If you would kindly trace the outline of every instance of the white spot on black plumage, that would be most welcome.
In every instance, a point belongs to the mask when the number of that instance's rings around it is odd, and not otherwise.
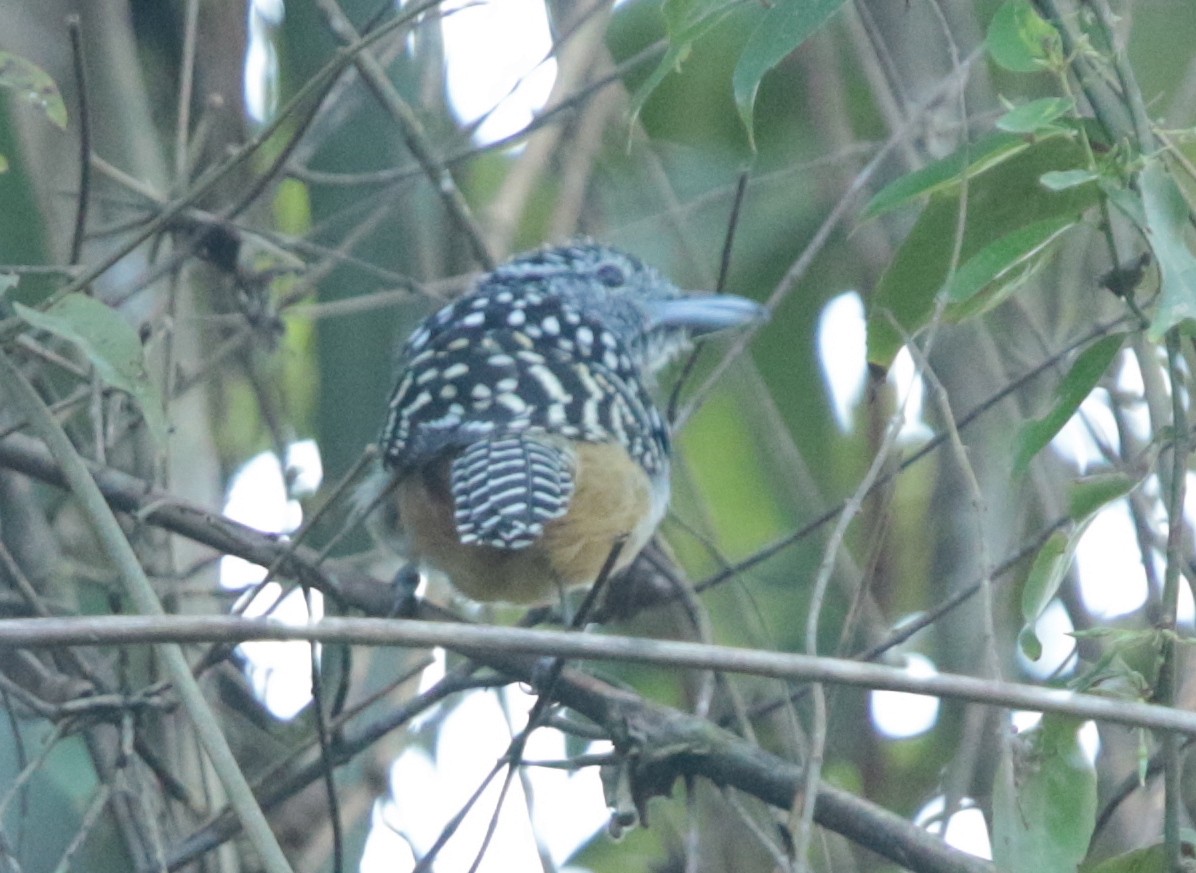
[[[529,373],[540,385],[543,389],[545,394],[552,400],[561,403],[568,403],[572,401],[572,396],[551,368],[542,364],[537,364],[529,367]]]
[[[527,411],[528,407],[527,403],[513,393],[504,393],[496,398],[496,403],[515,413],[522,413]]]
[[[609,250],[583,245],[522,256],[480,281],[470,295],[439,310],[413,332],[406,345],[407,369],[390,402],[383,442],[385,460],[399,468],[417,466],[423,456],[474,439],[499,441],[544,432],[571,440],[618,441],[651,473],[667,468],[668,432],[651,398],[640,383],[637,359],[652,343],[634,338],[627,320],[608,320],[607,298],[572,297],[575,288],[592,276],[596,263],[612,261]],[[507,547],[536,538],[527,532],[543,522],[544,506],[529,498],[521,533],[513,522],[501,529],[488,525],[485,539]],[[478,521],[465,510],[458,534],[477,540]],[[550,480],[530,472],[527,486],[537,493],[551,494]],[[464,479],[483,489],[490,472],[485,464]],[[630,287],[640,280],[639,273],[617,258]],[[477,515],[495,510],[486,500],[473,505]],[[516,454],[529,463],[538,455],[529,448]],[[650,275],[639,287],[649,287],[653,279]],[[462,396],[470,400],[465,406],[455,401]]]
[[[426,390],[420,392],[405,408],[408,417],[422,408],[432,402],[432,395]]]
[[[400,408],[403,400],[406,394],[411,388],[414,382],[414,375],[412,371],[408,370],[404,374],[395,390],[394,395],[391,400],[389,406],[392,410]]]

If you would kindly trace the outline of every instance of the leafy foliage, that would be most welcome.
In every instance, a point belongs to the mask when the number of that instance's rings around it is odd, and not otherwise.
[[[736,65],[732,80],[732,84],[739,113],[749,137],[753,137],[754,107],[760,83],[766,73],[773,69],[819,29],[843,4],[844,0],[780,0],[766,11],[743,50]]]
[[[1057,29],[1043,18],[1028,0],[1006,0],[997,10],[990,21],[987,34],[986,48],[995,62],[1006,69],[1017,73],[1031,73],[1058,66],[1062,49],[1061,37]]]
[[[1079,355],[1061,384],[1053,406],[1049,412],[1041,418],[1027,423],[1022,427],[1017,440],[1017,452],[1014,463],[1014,473],[1025,473],[1032,458],[1044,449],[1074,415],[1082,403],[1094,390],[1124,344],[1125,336],[1115,334],[1098,341]]]
[[[1000,869],[1017,870],[1033,869],[1047,873],[1073,871],[1086,855],[1096,811],[1096,777],[1094,768],[1081,749],[1078,738],[1079,724],[1076,720],[1047,716],[1039,727],[1018,737],[1010,768],[998,770],[994,786],[994,860]]]
[[[5,51],[0,51],[0,88],[11,90],[26,104],[37,110],[59,128],[65,130],[68,121],[66,107],[56,82],[41,67],[24,57]]]
[[[14,307],[20,318],[32,326],[73,343],[80,349],[106,384],[125,392],[136,400],[156,442],[163,444],[167,427],[160,396],[149,377],[139,339],[131,327],[108,306],[80,294],[69,294],[41,311],[14,302]]]
[[[1075,168],[1086,160],[1080,134],[1053,135],[1014,147],[1014,138],[996,140],[981,148],[979,161],[948,159],[948,167],[962,162],[963,169],[951,177],[941,177],[941,170],[923,176],[899,196],[904,200],[931,190],[935,192],[886,269],[869,301],[869,361],[887,367],[908,338],[927,325],[941,293],[948,299],[943,313],[949,321],[972,316],[1002,301],[1044,263],[1049,245],[1070,229],[1080,226],[1082,215],[1099,201],[1094,185],[1051,190],[1039,182],[1043,175]],[[882,206],[897,200],[897,194],[881,199]]]

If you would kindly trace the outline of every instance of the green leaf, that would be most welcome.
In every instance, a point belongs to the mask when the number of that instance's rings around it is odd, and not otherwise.
[[[861,221],[886,213],[917,198],[957,186],[961,181],[966,169],[969,179],[1030,148],[1033,143],[1023,137],[1005,133],[988,134],[975,143],[962,147],[953,153],[918,170],[900,177],[887,185],[872,198],[861,213]]]
[[[1138,179],[1145,222],[1144,231],[1159,267],[1161,288],[1155,315],[1149,330],[1150,337],[1157,341],[1171,327],[1196,318],[1196,261],[1185,239],[1188,227],[1189,208],[1182,193],[1160,159],[1147,159]]]
[[[1117,207],[1132,222],[1145,232],[1146,220],[1142,199],[1137,193],[1107,177],[1102,177],[1100,184],[1102,191],[1113,205]]]
[[[1059,118],[1072,112],[1074,108],[1074,102],[1067,98],[1049,97],[1038,99],[1012,109],[996,122],[996,128],[1010,133],[1023,134],[1035,134],[1045,130],[1056,130],[1054,122]]]
[[[1074,873],[1078,864],[1086,855],[1095,823],[1096,805],[1096,773],[1077,740],[1080,720],[1047,713],[1039,726],[1016,737],[1013,742],[1012,761],[1002,760],[993,787],[993,859],[995,869],[1041,873]]]
[[[967,301],[979,292],[1040,252],[1066,230],[1078,223],[1078,216],[1063,216],[1036,222],[1020,228],[1004,236],[982,249],[961,266],[944,289],[950,300],[957,303]]]
[[[711,22],[717,23],[729,12],[732,5],[724,0],[663,0],[662,11],[670,37],[683,39],[697,31],[704,31]]]
[[[1013,72],[1036,72],[1046,70],[1061,62],[1061,39],[1058,31],[1038,14],[1028,0],[1007,0],[995,13],[990,23],[986,39],[986,46],[990,55],[997,64]]]
[[[663,8],[669,45],[663,58],[641,86],[637,89],[630,102],[630,112],[632,119],[638,116],[647,100],[669,73],[679,69],[692,50],[694,43],[712,30],[730,14],[738,8],[738,4],[721,0],[665,0]]]
[[[1062,191],[1100,179],[1098,172],[1086,169],[1076,169],[1063,171],[1051,171],[1043,174],[1040,178],[1040,183],[1050,191]]]
[[[0,173],[7,172],[9,165],[7,158],[2,154],[0,154]]]
[[[1085,522],[1107,505],[1125,496],[1138,484],[1139,480],[1123,473],[1106,473],[1081,478],[1073,483],[1068,496],[1069,516],[1077,523]]]
[[[1019,634],[1018,642],[1024,654],[1033,661],[1037,661],[1041,654],[1041,644],[1035,633],[1035,624],[1057,593],[1072,565],[1078,544],[1096,514],[1108,504],[1125,496],[1137,485],[1138,481],[1122,473],[1112,473],[1083,478],[1074,483],[1069,494],[1069,514],[1074,523],[1068,531],[1056,531],[1040,549],[1022,587],[1021,604],[1024,625]]]
[[[763,76],[797,48],[838,10],[846,0],[775,0],[749,39],[738,61],[732,77],[733,91],[740,116],[754,151],[753,120],[753,108],[760,81]]]
[[[1023,625],[1018,641],[1023,652],[1031,661],[1037,661],[1041,654],[1041,644],[1034,631],[1035,624],[1057,592],[1072,563],[1078,538],[1057,530],[1040,549],[1023,586],[1021,602]]]
[[[1036,223],[1056,219],[1069,223],[1099,200],[1099,186],[1081,186],[1057,192],[1044,188],[1038,181],[1045,172],[1085,167],[1087,158],[1081,145],[1069,136],[1054,136],[1025,142],[1017,154],[1005,158],[969,181],[965,203],[967,210],[959,261],[961,268],[994,242]],[[904,343],[906,337],[921,329],[934,311],[935,296],[948,281],[961,201],[949,187],[932,197],[868,298],[868,361],[885,369]],[[997,299],[1041,262],[1041,257],[1024,260],[1021,270],[1009,270],[985,290],[986,299],[957,304],[947,310],[947,317],[957,321],[969,317],[987,302]],[[981,261],[973,269],[981,274]]]
[[[1114,334],[1103,338],[1094,343],[1078,356],[1061,384],[1053,407],[1042,418],[1023,424],[1016,440],[1017,451],[1014,466],[1015,476],[1024,474],[1034,456],[1049,444],[1076,411],[1085,398],[1089,395],[1108,368],[1124,342],[1125,334]]]
[[[1022,628],[1018,636],[1017,643],[1024,656],[1032,662],[1036,662],[1042,657],[1043,646],[1036,634],[1034,624],[1028,622]]]
[[[65,129],[67,125],[67,114],[65,104],[54,80],[41,68],[27,59],[8,52],[0,51],[0,86],[15,91],[22,100],[44,113],[49,120],[61,129]]]
[[[160,445],[164,441],[167,428],[162,402],[146,371],[141,345],[136,332],[116,311],[94,299],[81,294],[72,294],[57,302],[44,312],[13,302],[17,315],[30,325],[73,343],[80,348],[105,384],[129,394],[138,402],[147,425]]]
[[[1085,873],[1169,873],[1171,866],[1164,843],[1157,843],[1150,846],[1137,849],[1109,858],[1094,866],[1082,868]],[[1189,836],[1182,840],[1182,854],[1189,859],[1196,854],[1196,840]]]

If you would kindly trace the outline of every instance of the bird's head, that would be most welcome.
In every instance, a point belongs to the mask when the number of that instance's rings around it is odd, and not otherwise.
[[[480,287],[492,292],[505,286],[559,296],[566,309],[576,309],[587,323],[600,323],[615,333],[641,373],[652,374],[689,345],[691,338],[765,319],[768,311],[756,302],[736,295],[694,293],[681,290],[653,268],[632,255],[606,245],[583,241],[566,245],[550,247],[523,254],[499,266],[483,280]]]

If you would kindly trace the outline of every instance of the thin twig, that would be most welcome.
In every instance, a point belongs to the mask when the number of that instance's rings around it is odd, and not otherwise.
[[[382,66],[367,48],[354,54],[353,61],[358,71],[375,96],[397,124],[405,144],[419,163],[454,223],[465,235],[476,259],[487,270],[494,269],[495,261],[465,199],[449,172],[429,144],[422,125],[415,113],[394,87]],[[361,42],[361,38],[336,0],[317,0],[317,5],[323,12],[334,36],[345,46],[352,46]]]
[[[79,264],[81,257],[89,207],[91,184],[91,125],[89,105],[89,94],[80,19],[78,15],[73,14],[67,17],[67,26],[70,38],[73,69],[78,97],[78,111],[80,134],[80,149],[79,188],[75,218],[68,261],[73,265]]]
[[[867,471],[854,492],[845,502],[827,541],[810,595],[805,632],[805,653],[810,656],[818,655],[818,629],[822,607],[839,551],[851,523],[860,511],[864,501],[881,476],[904,423],[904,405],[894,415]],[[821,767],[826,736],[826,708],[825,693],[820,683],[811,687],[813,706],[808,753],[805,764],[802,797],[794,799],[789,826],[793,837],[795,857],[802,870],[806,868],[816,794],[821,778]],[[910,395],[907,391],[906,402]]]
[[[92,831],[97,823],[99,816],[107,806],[112,790],[110,782],[104,782],[98,787],[93,796],[77,827],[76,832],[64,851],[58,864],[54,869],[54,873],[69,873],[76,854]]]
[[[202,175],[189,190],[166,206],[137,233],[115,246],[105,256],[47,297],[45,306],[82,290],[141,245],[169,228],[179,215],[192,206],[252,157],[279,131],[293,127],[296,116],[308,106],[308,102],[321,96],[328,85],[352,63],[355,56],[441,0],[426,0],[405,9],[394,19],[353,44],[340,50],[300,88],[284,108],[258,134]],[[23,329],[24,322],[14,317],[0,321],[0,339],[9,339]]]
[[[66,722],[55,722],[49,733],[41,742],[41,747],[35,757],[27,762],[24,767],[8,786],[6,792],[0,798],[0,820],[8,820],[7,815],[9,805],[15,800],[22,795],[25,788],[35,775],[44,773],[43,769],[47,759],[64,735],[67,727]]]
[[[660,40],[623,61],[607,73],[558,103],[544,109],[525,127],[499,140],[478,146],[472,146],[444,156],[441,160],[444,166],[451,169],[487,154],[500,152],[518,144],[544,126],[560,122],[599,91],[611,85],[624,83],[629,75],[650,61],[656,60],[666,52],[666,40]],[[321,171],[302,166],[291,165],[287,173],[300,181],[314,185],[375,188],[381,185],[390,185],[426,175],[423,167],[411,166],[353,173]]]
[[[112,563],[131,601],[143,615],[162,616],[164,611],[146,576],[135,553],[83,461],[36,391],[0,349],[0,382],[49,448],[107,557]],[[179,644],[162,642],[158,651],[218,775],[266,869],[271,873],[291,873],[290,866],[253,795],[248,783],[195,679]]]
[[[553,703],[552,694],[566,664],[565,658],[553,657],[543,670],[543,677],[538,683],[538,696],[529,713],[526,725],[511,741],[505,754],[497,765],[507,765],[507,771],[495,805],[495,812],[492,816],[470,869],[470,873],[475,873],[496,831],[498,812],[501,808],[512,784],[515,772],[522,767],[523,753],[531,733],[542,725]],[[614,541],[593,585],[589,589],[569,623],[570,630],[575,632],[583,628],[588,621],[617,563],[626,540],[621,538]],[[429,858],[421,859],[421,865]]]
[[[1051,371],[1058,362],[1079,348],[1132,321],[1123,317],[1097,327],[1069,344],[1057,353],[1007,384],[956,421],[956,427],[961,431],[1042,374]],[[836,518],[845,509],[845,500],[815,518],[799,529],[758,550],[742,560],[712,574],[694,587],[701,592],[718,585],[767,560],[789,547],[801,541]],[[948,438],[944,431],[932,437],[918,449],[905,458],[895,471],[887,472],[878,478],[873,487],[882,486],[939,448]]]
[[[189,146],[191,107],[193,96],[198,24],[199,0],[187,0],[185,8],[179,87],[176,114],[174,168],[175,182],[181,187],[185,184],[189,171]]]
[[[793,291],[830,238],[833,232],[846,217],[857,197],[898,144],[913,131],[917,117],[951,93],[952,89],[962,88],[965,83],[967,71],[975,60],[983,55],[984,49],[981,45],[960,66],[959,71],[944,79],[903,127],[892,134],[854,178],[832,210],[826,217],[797,260],[791,265],[764,303],[771,312]],[[739,333],[695,395],[694,400],[678,414],[677,426],[681,427],[688,420],[734,360],[742,354],[756,333],[752,328]]]
[[[429,849],[418,861],[411,873],[428,873],[440,852],[456,833],[467,814],[471,811],[480,799],[485,790],[504,768],[504,762],[499,760],[482,780],[478,786],[453,817],[445,824],[436,840]],[[489,838],[483,841],[482,849],[483,851]]]
[[[1183,537],[1185,528],[1184,505],[1188,464],[1191,449],[1188,432],[1180,348],[1181,338],[1178,328],[1173,328],[1166,336],[1170,388],[1173,438],[1171,449],[1171,468],[1167,476],[1160,475],[1160,480],[1166,482],[1168,530],[1161,615],[1158,624],[1163,631],[1161,661],[1158,673],[1156,695],[1162,705],[1174,706],[1177,692],[1180,651],[1176,636],[1176,628],[1181,569],[1185,561]],[[1179,737],[1173,733],[1165,733],[1161,738],[1164,773],[1164,840],[1172,870],[1181,868],[1179,821],[1180,804],[1184,802],[1181,793],[1181,762],[1179,756]]]
[[[739,174],[732,202],[720,260],[718,275],[714,290],[720,293],[724,291],[729,273],[735,235],[738,228],[750,173],[745,169]],[[692,373],[699,359],[704,344],[698,342],[687,357],[671,391],[667,407],[666,420],[671,423],[676,420],[682,390]]]
[[[316,643],[308,645],[312,705],[322,774],[322,780],[328,805],[328,817],[330,821],[333,841],[332,856],[332,873],[342,873],[344,866],[344,841],[342,816],[336,788],[331,750],[331,738],[325,706],[319,656]],[[304,595],[309,619],[314,617],[312,589],[304,588]]]

